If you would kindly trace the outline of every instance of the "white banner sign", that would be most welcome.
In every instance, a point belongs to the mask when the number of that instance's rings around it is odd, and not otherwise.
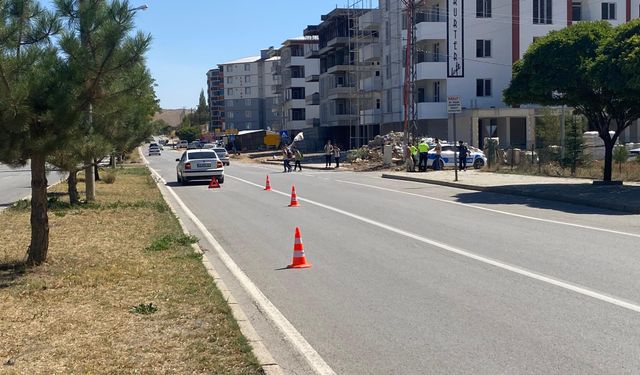
[[[448,56],[447,65],[448,70],[447,77],[464,77],[464,53],[463,20],[463,15],[464,11],[463,0],[448,0],[447,5],[447,11],[448,15],[447,22],[447,34],[448,48],[447,52]]]
[[[462,109],[461,101],[461,97],[459,96],[448,96],[447,99],[447,112],[450,113],[461,113]]]

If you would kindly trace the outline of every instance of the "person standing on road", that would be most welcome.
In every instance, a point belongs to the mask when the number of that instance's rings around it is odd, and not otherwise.
[[[326,140],[328,141],[324,147],[325,161],[325,168],[327,168],[331,167],[331,161],[333,154],[333,147],[330,140]]]
[[[334,168],[339,168],[340,159],[341,155],[340,153],[341,151],[337,144],[333,147],[333,154],[335,159],[336,167]]]
[[[419,171],[424,172],[427,170],[427,164],[429,147],[426,141],[426,140],[423,139],[418,145],[419,159]]]
[[[293,148],[294,158],[295,161],[293,171],[296,171],[296,168],[299,168],[299,171],[302,171],[301,164],[301,162],[303,158],[302,152],[296,147]]]
[[[288,146],[283,146],[283,163],[284,169],[283,173],[289,172],[291,171],[291,167],[290,163],[291,157],[290,158],[291,152]]]
[[[411,161],[411,171],[415,173],[415,167],[418,161],[418,149],[415,145],[411,144],[409,148],[409,155],[408,155]]]
[[[466,171],[467,165],[467,161],[468,149],[464,144],[462,140],[459,141],[458,152],[458,160],[459,170],[463,170]]]
[[[432,165],[434,170],[440,170],[441,157],[442,147],[438,138],[435,138],[435,144],[434,148],[435,152],[435,157],[434,161]]]

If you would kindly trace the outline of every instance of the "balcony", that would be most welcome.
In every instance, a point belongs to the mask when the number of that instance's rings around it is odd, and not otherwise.
[[[362,80],[359,85],[360,89],[361,90],[366,92],[373,91],[378,91],[382,90],[382,77],[380,76],[374,76]]]
[[[292,56],[290,62],[289,66],[304,66],[305,64],[305,57],[303,56]]]
[[[305,82],[318,82],[319,80],[319,75],[315,74],[316,75],[310,75],[306,77],[305,78]]]
[[[271,85],[271,93],[273,94],[277,94],[281,92],[282,88],[281,84]]]
[[[417,105],[418,112],[417,110],[418,119],[448,119],[447,106],[447,102],[422,102]]]
[[[447,62],[423,62],[417,64],[416,74],[417,80],[439,80],[447,78]]]
[[[361,62],[365,62],[373,60],[381,60],[382,54],[382,47],[381,43],[370,43],[360,49],[359,53]]]
[[[446,40],[447,38],[446,22],[421,22],[416,25],[416,41],[435,40]],[[446,21],[446,18],[443,20]]]
[[[291,78],[290,87],[304,87],[306,81],[304,77],[302,78]]]
[[[360,16],[358,21],[358,25],[360,30],[370,30],[379,28],[382,22],[382,14],[380,9],[373,9]]]
[[[330,100],[350,98],[356,91],[355,87],[347,86],[338,86],[340,87],[335,87],[328,90],[328,99]]]
[[[318,118],[307,118],[306,121],[306,125],[308,126],[315,127],[319,127],[320,125],[320,119]]]
[[[338,46],[344,45],[348,45],[350,38],[346,36],[338,36],[340,37],[335,37],[328,41],[327,42],[326,46],[320,49],[319,54],[321,55],[326,53]]]
[[[381,122],[382,118],[382,110],[380,109],[367,109],[369,110],[364,110],[360,112],[360,123],[363,124],[367,125],[372,124],[378,124]]]
[[[350,71],[355,70],[355,67],[350,65],[333,65],[327,69],[327,73],[332,74],[333,74]]]
[[[320,100],[320,96],[319,93],[316,92],[311,95],[306,96],[305,100],[305,104],[308,105],[319,105]]]
[[[313,58],[318,58],[319,56],[319,50],[317,45],[314,45],[313,47],[306,49],[305,48],[305,53],[304,57],[308,59]]]

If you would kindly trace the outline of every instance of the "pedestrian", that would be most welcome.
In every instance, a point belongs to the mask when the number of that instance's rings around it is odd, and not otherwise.
[[[432,165],[434,170],[440,170],[441,158],[442,147],[438,138],[435,138],[435,144],[434,148],[435,152],[435,158]]]
[[[341,155],[340,153],[341,151],[337,144],[333,147],[333,152],[335,160],[336,166],[335,168],[339,168],[340,159]]]
[[[333,147],[330,140],[326,140],[328,141],[324,147],[325,161],[325,168],[327,168],[331,167],[331,161],[333,154]]]
[[[406,148],[405,154],[406,158],[406,168],[407,172],[414,172],[415,170],[415,162],[413,158],[413,151],[412,149],[416,147],[412,145],[410,145],[410,146]]]
[[[426,139],[424,139],[418,144],[419,160],[419,171],[424,172],[427,170],[427,165],[429,146],[426,141]]]
[[[415,172],[415,167],[418,161],[418,148],[414,145],[410,145],[409,150],[409,154],[408,156],[411,161],[411,166],[410,171]]]
[[[458,160],[459,170],[463,170],[466,171],[467,165],[468,148],[463,144],[465,143],[461,140],[459,141],[458,152]]]
[[[294,169],[295,172],[298,167],[299,171],[302,171],[301,164],[302,159],[303,161],[303,155],[301,151],[296,147],[294,147],[293,150],[294,155],[294,159],[295,161],[293,171]]]
[[[283,146],[282,153],[283,151],[283,165],[284,169],[283,173],[286,173],[291,171],[291,167],[290,162],[291,158],[290,157],[290,151],[288,147],[287,146]]]

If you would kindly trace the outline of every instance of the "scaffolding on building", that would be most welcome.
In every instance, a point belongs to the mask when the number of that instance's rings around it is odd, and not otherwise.
[[[379,8],[377,0],[347,0],[348,26],[348,86],[352,89],[349,98],[349,110],[352,115],[349,118],[349,132],[350,148],[358,148],[365,144],[372,138],[371,127],[368,123],[365,111],[374,107],[375,96],[362,86],[362,80],[373,72],[371,65],[366,63],[361,55],[362,48],[378,41],[378,32],[373,28],[361,24],[361,17],[367,13]]]

